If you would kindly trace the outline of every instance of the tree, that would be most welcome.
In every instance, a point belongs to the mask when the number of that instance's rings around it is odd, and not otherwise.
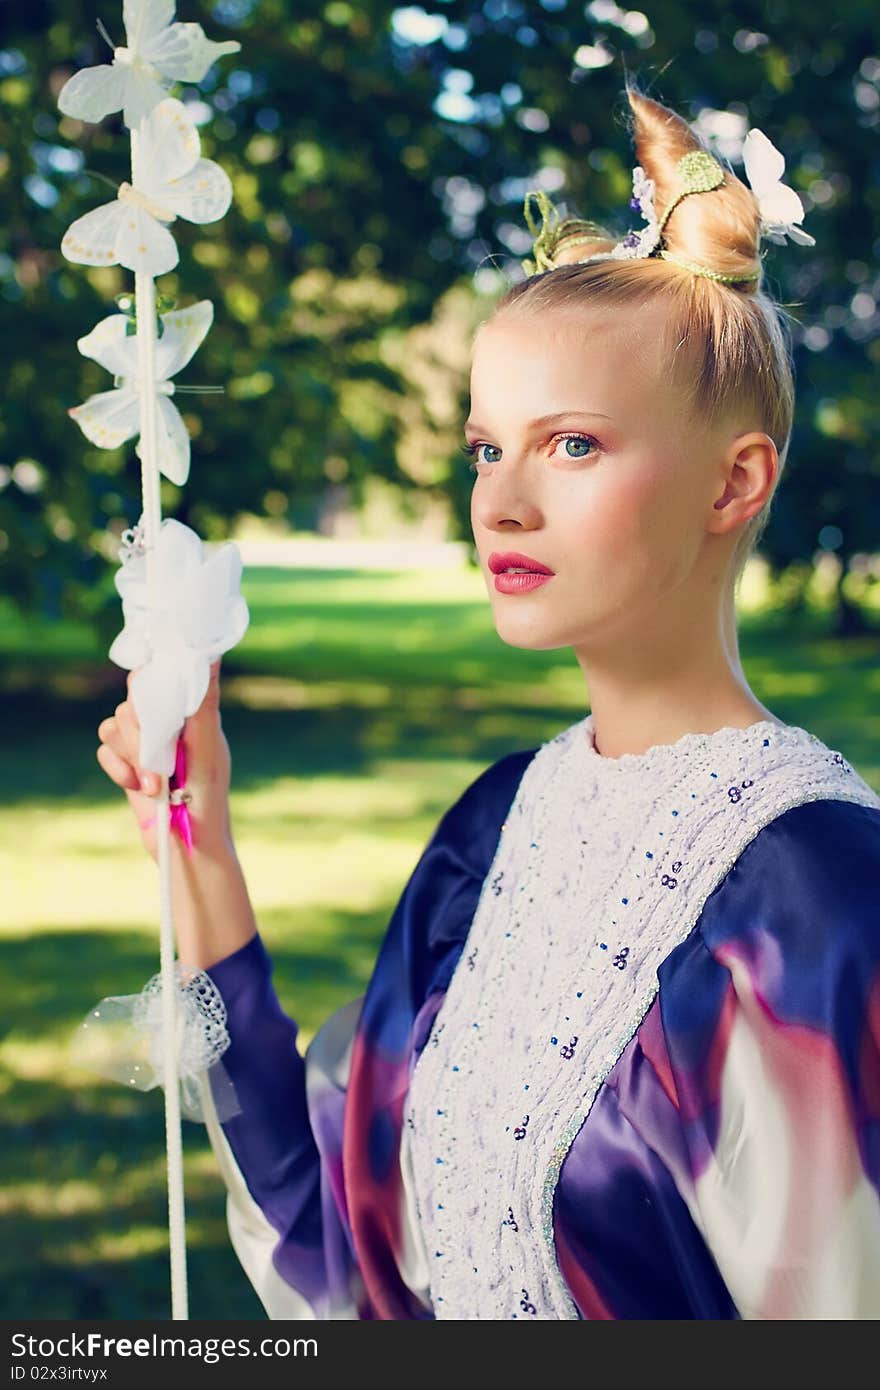
[[[665,1],[651,18],[604,0],[583,7],[564,0],[438,0],[428,9],[341,0],[180,0],[180,18],[199,20],[211,36],[240,38],[243,52],[216,64],[204,85],[217,115],[195,105],[205,155],[221,161],[233,180],[235,203],[221,224],[180,231],[180,266],[158,284],[181,305],[206,296],[216,302],[216,325],[181,381],[225,385],[225,395],[179,397],[193,436],[193,480],[183,492],[163,483],[163,509],[214,539],[241,513],[285,510],[306,519],[327,479],[348,483],[356,500],[368,475],[450,496],[459,533],[467,536],[467,478],[456,444],[466,404],[468,335],[492,294],[516,277],[531,243],[521,215],[525,189],[541,185],[573,209],[626,230],[632,156],[624,123],[623,73],[637,73],[652,93],[696,123],[719,152],[735,160],[744,124],[760,126],[787,155],[786,179],[802,193],[817,247],[771,250],[773,287],[794,312],[799,401],[790,465],[761,548],[776,568],[831,544],[844,560],[876,547],[880,509],[877,450],[880,407],[871,385],[878,358],[876,137],[880,114],[880,24],[874,4],[853,0],[836,20],[784,0],[693,6]],[[57,113],[57,90],[76,67],[110,59],[94,20],[100,18],[116,44],[123,41],[120,0],[35,0],[4,14],[0,31],[0,300],[5,408],[0,425],[0,585],[22,608],[91,616],[110,633],[119,623],[111,582],[118,534],[139,517],[138,464],[131,447],[107,453],[90,447],[64,412],[109,381],[74,345],[132,284],[128,271],[69,266],[57,248],[69,222],[112,195],[105,181],[126,178],[117,116],[85,129]],[[448,403],[426,404],[425,372],[413,369],[416,341],[444,378]],[[202,89],[174,93],[199,104]]]

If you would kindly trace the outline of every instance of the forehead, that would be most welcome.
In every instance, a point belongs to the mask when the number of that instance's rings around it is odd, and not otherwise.
[[[656,408],[664,379],[663,364],[667,356],[665,315],[661,304],[633,308],[500,314],[483,325],[474,342],[471,373],[472,411],[502,409],[509,415],[511,402],[516,402],[525,417],[582,405],[618,418],[631,412],[637,404],[650,402]]]

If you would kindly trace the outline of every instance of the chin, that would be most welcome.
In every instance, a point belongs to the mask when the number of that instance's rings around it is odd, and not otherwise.
[[[509,618],[499,618],[496,612],[495,617],[495,627],[499,639],[507,645],[524,650],[555,650],[571,646],[571,638],[563,634],[551,624],[533,617],[531,621],[515,621]]]

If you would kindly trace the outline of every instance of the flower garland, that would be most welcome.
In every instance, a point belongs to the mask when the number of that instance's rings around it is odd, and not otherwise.
[[[92,124],[119,110],[130,133],[131,179],[119,184],[116,199],[80,216],[66,231],[60,247],[67,260],[89,266],[121,265],[134,272],[134,296],[117,296],[118,309],[77,342],[78,350],[113,373],[113,386],[68,411],[92,444],[111,449],[138,435],[143,507],[139,522],[123,535],[115,582],[122,601],[124,626],[109,650],[111,661],[134,672],[129,691],[140,725],[140,767],[161,775],[156,819],[160,899],[160,971],[139,995],[102,1000],[80,1027],[78,1044],[95,1040],[113,1055],[91,1064],[96,1071],[141,1088],[164,1086],[168,1185],[172,1318],[188,1318],[180,1099],[189,1118],[206,1118],[200,1097],[209,1085],[225,1116],[236,1112],[234,1093],[218,1059],[228,1043],[223,1005],[206,974],[176,962],[170,886],[170,834],[176,833],[190,854],[194,838],[186,805],[183,724],[200,707],[208,687],[211,663],[241,639],[250,618],[240,590],[241,560],[237,546],[228,542],[206,557],[199,536],[186,525],[161,517],[160,474],[182,487],[191,467],[189,435],[172,397],[176,388],[172,378],[187,365],[211,326],[214,306],[206,300],[176,311],[156,290],[155,278],[175,268],[180,256],[170,228],[178,219],[199,224],[220,220],[233,199],[230,179],[218,164],[201,156],[199,133],[185,103],[167,94],[172,82],[199,83],[217,58],[241,50],[238,41],[212,42],[198,24],[174,22],[176,0],[123,0],[126,45],[115,46],[99,20],[98,26],[113,51],[112,62],[78,71],[62,87],[57,102],[63,114]],[[131,1061],[133,1033],[150,1035],[144,1061]],[[125,1037],[108,1032],[122,1019]]]

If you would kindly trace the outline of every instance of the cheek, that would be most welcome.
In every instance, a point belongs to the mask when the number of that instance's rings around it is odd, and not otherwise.
[[[555,501],[557,520],[580,553],[599,555],[606,558],[624,553],[632,559],[655,539],[664,513],[664,495],[655,475],[651,473],[628,473],[622,469],[615,474],[608,473],[585,480],[587,485],[565,489]]]
[[[680,491],[670,481],[670,471],[659,467],[592,479],[590,487],[569,490],[557,500],[557,520],[564,533],[564,549],[572,565],[572,571],[588,572],[595,591],[617,596],[630,590],[643,591],[646,583],[664,590],[676,581],[687,561],[685,534],[690,524]]]

